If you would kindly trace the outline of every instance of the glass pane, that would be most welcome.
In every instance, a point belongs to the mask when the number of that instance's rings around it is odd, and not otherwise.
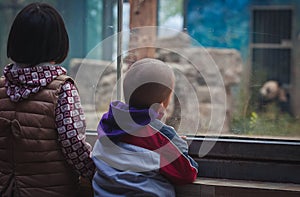
[[[68,32],[70,44],[69,54],[66,59],[61,65],[68,69],[68,74],[72,76],[76,81],[77,71],[83,66],[82,62],[87,56],[92,61],[104,59],[107,55],[111,60],[112,53],[110,49],[107,49],[104,54],[102,47],[96,47],[104,38],[109,36],[115,32],[115,20],[107,21],[103,20],[104,15],[104,10],[110,10],[111,15],[112,15],[111,11],[114,4],[111,0],[106,2],[112,2],[111,5],[104,5],[105,2],[100,0],[75,0],[77,1],[69,0],[45,0],[41,2],[46,2],[53,6],[59,11],[63,18]],[[1,72],[6,64],[11,62],[6,56],[6,44],[10,27],[17,13],[26,5],[32,2],[37,2],[33,0],[0,0],[0,22],[1,26],[0,31],[0,56]],[[81,101],[87,116],[87,122],[88,129],[96,130],[98,118],[94,113],[90,114],[96,108],[89,103],[89,101],[92,96],[84,96],[88,92],[84,89],[91,88],[95,89],[95,87],[86,87],[91,83],[84,83],[78,87],[81,94]],[[89,78],[90,75],[87,71],[86,74],[80,77]],[[105,6],[103,10],[103,5]]]
[[[188,1],[185,12],[187,32],[203,46],[211,52],[211,56],[219,68],[225,84],[227,102],[226,109],[226,120],[221,134],[228,135],[243,135],[286,138],[293,137],[300,138],[300,125],[299,116],[300,110],[296,100],[299,99],[299,87],[298,83],[299,69],[295,63],[297,59],[296,55],[298,48],[295,43],[299,42],[293,35],[297,34],[298,25],[293,25],[299,11],[299,2],[295,1],[255,1],[245,0],[236,2],[232,1]]]
[[[119,71],[124,75],[130,64],[141,58],[150,57],[162,60],[174,68],[176,79],[176,84],[173,96],[163,120],[168,124],[177,129],[180,134],[190,136],[205,135],[254,136],[278,138],[300,138],[300,91],[300,69],[298,64],[299,38],[300,27],[297,23],[299,16],[300,2],[296,0],[241,0],[237,1],[225,0],[171,0],[123,1],[122,26],[123,30],[121,34],[117,34],[118,22],[118,0],[67,0],[63,1],[53,0],[47,1],[58,9],[64,18],[70,38],[70,51],[67,59],[63,64],[76,81],[79,89],[88,124],[88,129],[95,130],[102,114],[108,110],[109,103],[116,99],[117,65],[117,45],[122,46],[123,69]],[[3,0],[0,3],[0,58],[1,68],[10,62],[6,57],[6,42],[9,29],[15,15],[23,6],[32,1],[28,0],[17,0],[13,1]]]
[[[146,29],[149,24],[148,16],[156,20],[157,32],[154,36],[149,33],[146,37],[155,37],[155,53],[147,56],[157,58],[166,62],[174,68],[176,76],[175,94],[169,108],[166,123],[176,128],[179,133],[193,136],[199,135],[257,136],[261,137],[300,138],[300,107],[297,101],[300,97],[299,92],[299,69],[297,65],[298,37],[298,27],[296,23],[300,5],[298,1],[263,1],[247,0],[237,1],[209,0],[167,1],[152,1],[152,6],[157,6],[157,16],[152,16],[150,12],[151,6],[142,2],[138,5],[134,4],[132,9],[140,9],[138,13],[131,15],[132,24],[144,16],[144,23],[139,26]],[[145,48],[150,43],[140,41]],[[130,42],[137,42],[133,38]]]

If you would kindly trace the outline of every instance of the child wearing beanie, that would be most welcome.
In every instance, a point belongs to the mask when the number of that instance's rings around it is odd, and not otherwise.
[[[110,105],[109,111],[104,114],[98,125],[98,139],[95,144],[93,152],[93,159],[97,169],[93,180],[94,196],[159,196],[170,197],[175,196],[174,185],[179,184],[186,184],[192,182],[196,179],[198,170],[198,165],[188,154],[188,145],[182,138],[178,136],[174,128],[164,124],[161,120],[170,100],[174,88],[175,80],[173,69],[163,62],[155,59],[146,58],[133,63],[126,73],[123,83],[123,87],[125,102],[117,101],[113,101]]]

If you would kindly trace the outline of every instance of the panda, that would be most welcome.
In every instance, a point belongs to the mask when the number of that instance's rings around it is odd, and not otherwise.
[[[276,103],[279,107],[281,112],[286,112],[290,113],[289,104],[289,98],[288,87],[283,85],[279,82],[275,80],[268,80],[270,81],[266,81],[260,89],[259,92],[260,96],[260,100],[259,105],[260,110],[263,110],[265,106],[269,104],[269,103],[273,103],[276,102]]]

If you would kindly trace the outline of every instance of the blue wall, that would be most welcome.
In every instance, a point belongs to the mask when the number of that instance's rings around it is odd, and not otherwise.
[[[186,16],[186,26],[188,33],[202,45],[206,47],[234,48],[240,50],[241,53],[244,60],[246,60],[249,49],[250,30],[251,6],[256,5],[292,5],[299,9],[300,0],[200,0],[188,0]]]

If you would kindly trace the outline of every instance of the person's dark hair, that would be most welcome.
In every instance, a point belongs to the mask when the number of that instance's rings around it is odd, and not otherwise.
[[[63,19],[56,9],[45,3],[33,3],[28,5],[19,12],[12,25],[9,35],[7,45],[7,57],[18,63],[27,64],[33,66],[40,63],[52,61],[56,63],[60,63],[64,61],[69,51],[69,40]]]

